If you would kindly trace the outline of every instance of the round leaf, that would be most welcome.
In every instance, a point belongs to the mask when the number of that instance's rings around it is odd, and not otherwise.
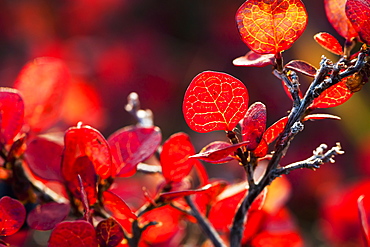
[[[346,15],[356,31],[357,31],[362,41],[367,44],[370,44],[370,21],[369,17],[370,7],[370,2],[366,0],[347,0],[346,3],[345,7],[345,11]]]
[[[185,119],[190,128],[197,132],[204,133],[219,130],[231,131],[244,116],[247,109],[248,100],[249,100],[247,89],[241,81],[227,74],[219,72],[206,71],[199,74],[192,80],[185,94],[183,105],[183,111]]]
[[[307,22],[307,15],[305,7],[301,0],[277,0],[273,1],[269,0],[247,0],[238,10],[236,16],[236,20],[242,40],[247,44],[250,49],[257,53],[266,54],[276,54],[288,49],[298,39],[305,29]]]
[[[96,228],[97,235],[97,239],[100,247],[112,247],[116,246],[122,241],[124,237],[124,233],[122,228],[117,221],[116,222],[113,218],[109,218],[100,222],[99,223]]]
[[[261,140],[263,134],[266,128],[266,106],[260,102],[256,102],[250,106],[248,110],[244,119],[243,120],[241,125],[242,129],[242,137],[244,142],[250,142],[246,146],[247,150],[252,151],[257,147]]]
[[[333,53],[338,55],[342,55],[343,53],[343,49],[338,40],[330,34],[329,33],[321,32],[314,35],[314,40],[324,48]]]
[[[32,228],[36,230],[49,230],[53,229],[56,225],[62,221],[68,216],[70,209],[70,205],[59,203],[53,202],[39,205],[34,209],[30,212],[27,218],[27,224]]]
[[[11,235],[15,233],[20,229],[24,222],[26,217],[26,211],[22,203],[21,203],[17,200],[11,198],[7,196],[5,196],[0,199],[0,236],[6,236]]]

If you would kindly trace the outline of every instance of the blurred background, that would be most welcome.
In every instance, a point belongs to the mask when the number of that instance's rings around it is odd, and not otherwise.
[[[60,58],[66,62],[72,75],[72,83],[68,94],[62,121],[58,126],[65,128],[75,125],[80,120],[98,129],[107,137],[117,129],[135,123],[135,119],[124,110],[129,92],[138,92],[143,110],[149,108],[153,111],[155,124],[161,128],[164,140],[174,133],[184,131],[190,135],[197,151],[210,142],[216,140],[227,140],[223,132],[198,134],[188,128],[182,114],[182,100],[186,89],[193,77],[205,70],[221,71],[231,74],[244,82],[249,91],[251,103],[261,101],[267,106],[268,126],[287,114],[292,104],[284,92],[280,82],[272,75],[270,67],[260,68],[235,67],[231,61],[250,50],[241,40],[234,19],[237,9],[245,1],[207,0],[168,1],[137,0],[1,0],[0,5],[0,86],[11,86],[23,66],[35,57],[48,56]],[[367,85],[342,106],[318,111],[341,116],[342,121],[328,120],[307,123],[303,132],[296,137],[282,165],[308,158],[322,142],[332,146],[339,141],[346,153],[338,158],[336,164],[326,164],[316,171],[306,170],[296,171],[289,175],[292,191],[288,204],[308,246],[358,246],[359,225],[356,202],[358,194],[369,194],[370,156],[369,148],[370,134],[370,110],[368,102],[370,89]],[[316,44],[312,37],[318,32],[325,31],[331,33],[343,43],[344,39],[335,32],[326,19],[323,1],[306,1],[305,3],[309,17],[307,29],[294,46],[283,54],[285,62],[295,59],[305,60],[318,68],[322,54],[336,61],[335,57]],[[214,166],[205,164],[211,175],[231,181],[240,179],[241,168],[235,164]],[[302,88],[306,88],[311,79],[302,75],[300,79]]]

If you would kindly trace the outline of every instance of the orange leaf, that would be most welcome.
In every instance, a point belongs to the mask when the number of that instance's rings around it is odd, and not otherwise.
[[[370,3],[369,1],[361,0],[347,0],[346,3],[345,8],[345,12],[349,20],[352,24],[354,28],[358,33],[361,39],[364,43],[370,44],[370,20],[368,14],[369,16],[370,8]]]
[[[257,53],[268,54],[275,54],[288,49],[298,39],[305,29],[307,22],[307,14],[304,4],[299,0],[273,0],[247,0],[239,9],[236,15],[236,19],[239,31],[243,41],[247,44],[249,48]]]
[[[314,40],[324,48],[333,53],[338,55],[342,55],[343,53],[343,49],[342,47],[336,38],[331,35],[331,34],[323,32],[321,32],[314,35]]]
[[[263,137],[266,141],[267,144],[269,144],[273,142],[280,134],[284,129],[287,123],[288,119],[288,117],[283,117],[268,128],[263,135]]]
[[[336,31],[343,37],[349,40],[358,36],[357,32],[356,31],[353,27],[351,23],[348,19],[345,12],[345,4],[347,0],[325,0],[324,2],[326,14],[329,21]]]

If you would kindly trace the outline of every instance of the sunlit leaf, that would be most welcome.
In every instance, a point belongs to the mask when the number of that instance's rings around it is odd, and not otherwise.
[[[0,90],[0,143],[3,145],[11,143],[16,135],[19,133],[23,125],[24,113],[24,103],[18,91],[14,89],[1,87]]]
[[[105,209],[111,212],[113,217],[115,218],[122,219],[137,219],[137,216],[131,211],[130,207],[126,204],[124,200],[116,194],[110,191],[104,191],[103,194],[103,200]]]
[[[248,100],[249,99],[247,89],[241,81],[227,74],[218,72],[207,71],[199,74],[192,80],[185,94],[183,102],[183,111],[185,119],[190,128],[197,132],[204,133],[217,130],[222,130],[231,131],[244,116],[247,110]]]
[[[11,235],[15,233],[20,229],[24,222],[26,217],[26,212],[25,208],[22,203],[15,199],[13,199],[7,196],[5,196],[0,199],[0,236],[6,236]]]
[[[233,64],[237,66],[256,67],[264,67],[268,65],[272,65],[275,63],[275,59],[274,54],[258,54],[251,50],[245,55],[241,57],[237,58],[233,60]]]
[[[111,174],[112,159],[108,143],[99,131],[89,126],[85,125],[70,128],[66,131],[64,140],[65,148],[63,153],[62,170],[63,176],[67,181],[70,180],[70,171],[72,171],[75,160],[79,157],[83,156],[87,156],[94,166],[96,174],[100,176],[103,179],[108,178]]]
[[[257,53],[266,54],[276,54],[290,48],[295,41],[301,36],[307,24],[307,14],[304,4],[299,0],[277,0],[273,1],[261,0],[248,0],[243,3],[237,12],[236,19],[239,31],[243,41],[247,44],[250,49]]]
[[[322,32],[315,34],[314,37],[315,41],[319,44],[324,48],[333,53],[338,55],[342,55],[343,53],[343,49],[339,42],[335,37],[328,33]]]
[[[253,153],[255,157],[260,158],[264,157],[267,154],[268,150],[268,145],[265,139],[263,137],[260,142],[256,148],[257,149],[253,150]]]
[[[363,237],[365,244],[365,246],[370,246],[370,240],[369,225],[363,201],[365,196],[363,195],[362,195],[358,198],[357,203],[359,215],[362,231]]]
[[[194,196],[194,201],[200,211],[200,212],[204,213],[204,215],[208,216],[209,211],[214,203],[216,199],[217,196],[225,189],[228,184],[226,181],[219,181],[211,182],[210,187],[207,191],[207,193],[199,193]]]
[[[113,162],[113,175],[118,176],[126,176],[132,174],[135,170],[136,166],[151,156],[157,149],[161,141],[161,132],[159,128],[155,127],[145,128],[133,126],[129,126],[119,130],[114,133],[108,138],[108,142],[111,150]]]
[[[35,59],[24,66],[17,78],[15,82],[14,87],[20,91],[25,104],[25,122],[35,131],[39,131],[49,127],[57,121],[61,113],[61,107],[69,81],[69,73],[67,67],[61,60],[50,57],[41,57]]]
[[[94,228],[89,222],[80,220],[75,220],[77,221],[69,222],[65,221],[58,224],[52,232],[49,239],[48,247],[68,247],[73,246],[94,247],[98,247],[98,241],[97,243],[96,233]]]
[[[48,180],[53,180],[63,182],[64,180],[61,173],[61,159],[63,151],[63,144],[58,142],[51,139],[46,136],[38,136],[33,139],[27,146],[25,153],[26,160],[29,166],[33,173],[42,178]]]
[[[346,102],[353,94],[348,88],[345,83],[346,82],[346,78],[344,78],[338,83],[325,90],[323,93],[321,93],[319,97],[315,98],[313,102],[310,107],[311,108],[325,108],[334,107],[342,104]]]
[[[271,143],[281,134],[285,127],[287,123],[288,119],[288,117],[283,117],[285,118],[282,118],[273,124],[264,132],[263,137],[265,140],[267,144],[269,144]]]
[[[347,0],[324,0],[325,9],[327,17],[329,21],[334,28],[340,35],[346,39],[350,40],[353,38],[357,37],[358,35],[357,33],[348,19],[345,12],[345,4]]]
[[[253,238],[251,246],[256,247],[274,246],[275,247],[295,247],[304,246],[302,237],[300,236],[298,232],[294,231],[279,231],[271,232],[265,231],[261,233],[260,233]]]
[[[370,22],[369,15],[368,15],[370,11],[370,2],[367,0],[347,0],[345,6],[345,11],[346,15],[354,28],[358,33],[361,39],[364,43],[370,44]]]
[[[180,132],[172,135],[163,145],[161,154],[160,155],[160,160],[162,168],[162,173],[167,183],[174,182],[181,182],[183,178],[189,175],[194,163],[193,159],[188,159],[188,157],[195,154],[195,150],[192,144],[188,135]]]
[[[122,241],[124,237],[124,233],[122,227],[113,218],[109,218],[104,220],[103,220],[97,225],[96,229],[97,239],[100,247],[112,247],[116,246]]]
[[[201,162],[195,162],[194,165],[194,167],[199,179],[200,185],[204,185],[208,184],[209,179],[207,171],[204,166]],[[0,177],[1,179],[1,174]]]
[[[54,202],[50,202],[45,204],[39,205],[34,209],[30,212],[27,218],[27,222],[28,226],[36,230],[50,230],[54,228],[57,224],[64,220],[68,215],[70,211],[70,205],[68,204],[58,203]]]
[[[241,123],[242,135],[242,139],[246,142],[250,142],[246,145],[246,149],[250,151],[256,149],[261,140],[263,134],[266,128],[266,106],[260,102],[256,102],[250,106],[244,118]]]
[[[303,121],[311,120],[315,120],[328,119],[340,120],[341,118],[337,116],[329,114],[312,114],[305,116],[303,119]]]
[[[291,60],[291,61],[287,63],[284,67],[303,74],[312,77],[314,77],[316,74],[317,69],[312,65],[305,61],[299,60]]]

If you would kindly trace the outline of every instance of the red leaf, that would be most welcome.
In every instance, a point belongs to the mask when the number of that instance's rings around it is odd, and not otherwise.
[[[90,247],[98,247],[98,244],[94,227],[86,221],[77,220],[72,222],[62,222],[58,224],[52,232],[49,241],[48,247],[69,247],[73,246]]]
[[[49,57],[39,57],[25,65],[17,78],[15,82],[14,87],[20,91],[25,104],[25,122],[35,131],[40,131],[49,127],[57,121],[60,115],[62,104],[69,81],[69,73],[67,67],[61,60]]]
[[[370,239],[369,230],[369,226],[368,222],[364,205],[363,201],[364,197],[364,195],[362,195],[358,198],[357,203],[358,209],[360,221],[362,229],[363,237],[364,238],[365,246],[370,246]]]
[[[221,141],[216,141],[209,144],[203,148],[200,152],[200,153],[190,156],[189,158],[196,158],[215,164],[220,164],[228,162],[235,159],[231,156],[239,147],[248,145],[249,142],[242,142],[237,144],[233,144],[233,145],[229,143]]]
[[[329,33],[321,32],[314,35],[314,40],[324,48],[333,53],[338,55],[342,55],[343,53],[343,48],[340,44],[338,40],[330,34]]]
[[[84,203],[84,192],[87,196],[89,205],[93,205],[96,201],[97,195],[97,190],[96,188],[97,180],[93,165],[90,159],[86,156],[79,156],[75,161],[73,165],[69,170],[65,169],[63,170],[67,173],[68,171],[68,178],[66,178],[68,188],[72,193],[73,195]],[[78,176],[80,176],[82,180],[83,184],[83,190],[81,190],[80,182]]]
[[[265,139],[263,138],[262,138],[259,144],[255,150],[253,152],[255,156],[255,157],[260,158],[264,157],[267,154],[268,150],[268,145]]]
[[[190,172],[195,162],[187,157],[196,154],[193,146],[188,135],[184,133],[176,133],[171,136],[163,145],[161,154],[160,155],[160,160],[162,168],[162,173],[167,183],[175,182],[181,182],[183,178],[187,176]]]
[[[28,226],[36,230],[49,230],[53,229],[56,225],[65,219],[68,215],[70,211],[70,205],[68,204],[58,203],[54,202],[50,202],[42,205],[39,205],[34,209],[30,212],[27,218],[27,222]]]
[[[84,210],[84,220],[91,222],[91,217],[90,213],[89,204],[89,199],[86,190],[85,190],[84,182],[83,182],[80,174],[77,175],[79,186],[78,186],[80,194],[79,192],[80,199],[82,203]],[[94,199],[90,201],[94,201],[95,203],[96,194],[93,192],[97,192],[95,188],[90,185],[92,184],[85,183],[89,185],[93,193],[91,193],[89,194],[95,196],[93,197]],[[95,176],[94,178],[90,180],[95,182],[95,183],[91,185],[95,186],[96,186]]]
[[[266,128],[266,106],[260,102],[256,102],[250,106],[241,124],[242,134],[242,140],[250,143],[246,146],[247,150],[252,151],[257,147],[261,140],[263,134]]]
[[[123,199],[116,194],[110,191],[104,191],[103,193],[103,197],[104,207],[105,209],[111,212],[113,217],[119,219],[132,219],[136,220],[137,216],[133,213],[129,207],[123,200]]]
[[[303,120],[304,121],[310,120],[314,120],[329,119],[340,120],[341,118],[337,116],[329,114],[311,114],[306,116],[305,116]]]
[[[8,88],[2,88],[1,86],[0,91],[0,143],[3,145],[12,143],[14,138],[20,131],[23,125],[24,111],[24,103],[18,91],[14,89]]]
[[[304,246],[303,240],[302,239],[298,232],[294,231],[280,231],[276,230],[275,232],[264,231],[255,236],[252,240],[252,245],[250,246],[257,247],[273,246],[276,247],[293,247]]]
[[[274,54],[258,54],[251,50],[244,56],[237,58],[233,60],[233,64],[237,66],[257,67],[264,67],[268,65],[272,65],[275,63],[275,59]]]
[[[125,176],[130,175],[134,172],[137,165],[145,160],[151,156],[157,149],[161,141],[161,132],[159,128],[155,127],[145,128],[133,126],[129,126],[119,130],[114,133],[108,138],[108,142],[111,150],[113,162],[113,175],[122,177]]]
[[[217,196],[225,189],[228,184],[226,181],[216,181],[211,184],[210,183],[210,187],[207,191],[207,193],[200,193],[195,195],[194,197],[194,201],[197,205],[200,211],[206,215],[208,215],[209,211],[214,203],[216,199]]]
[[[285,67],[286,68],[290,69],[296,72],[298,72],[311,77],[314,77],[316,74],[317,69],[312,65],[307,62],[300,60],[292,60],[286,64]]]
[[[346,15],[356,31],[357,31],[362,41],[367,44],[370,44],[370,20],[368,15],[370,11],[370,2],[367,0],[347,0],[345,6],[345,11]]]
[[[208,184],[209,179],[208,176],[207,171],[204,166],[201,162],[195,162],[194,165],[194,167],[199,179],[200,185],[203,185]],[[1,179],[1,175],[0,177]]]
[[[231,131],[244,116],[247,110],[248,98],[249,100],[247,89],[241,81],[227,74],[218,72],[207,71],[199,74],[192,80],[185,94],[183,104],[183,111],[185,119],[190,128],[197,132],[204,133],[219,130]]]
[[[311,109],[318,108],[325,108],[334,107],[342,104],[346,102],[353,94],[348,88],[345,83],[346,79],[347,78],[344,78],[338,83],[325,90],[319,97],[315,98],[313,102],[310,107]]]
[[[273,1],[247,0],[238,10],[236,16],[236,20],[242,40],[247,44],[250,49],[257,53],[266,54],[276,54],[288,49],[298,39],[305,29],[307,22],[307,14],[304,4],[299,0],[281,0]]]
[[[69,172],[73,170],[73,166],[77,158],[83,156],[87,156],[94,166],[97,175],[99,175],[103,180],[111,176],[112,159],[109,147],[107,142],[99,131],[89,126],[85,125],[78,125],[77,127],[73,127],[67,130],[64,138],[65,148],[63,154],[62,168],[62,172],[64,177],[67,181],[71,180]]]
[[[26,211],[22,203],[21,203],[17,200],[11,198],[7,196],[5,196],[0,199],[0,236],[6,236],[11,235],[17,232],[22,226],[25,220],[26,216]]]
[[[269,144],[271,143],[281,134],[285,127],[287,123],[288,119],[288,117],[283,117],[268,128],[263,135],[263,137],[265,140],[267,144]]]
[[[64,180],[61,173],[61,158],[63,151],[63,145],[53,140],[51,136],[38,136],[29,143],[25,152],[25,157],[28,165],[32,172],[38,176],[44,179],[49,180],[53,180],[63,182]]]
[[[345,12],[345,4],[347,0],[325,0],[324,2],[326,14],[329,21],[336,31],[343,37],[348,40],[350,40],[358,36],[358,34],[357,33],[348,19]]]
[[[117,221],[116,222],[113,218],[109,218],[99,222],[99,223],[96,228],[97,239],[100,247],[111,247],[118,246],[119,243],[123,240],[124,236],[124,232],[122,228]]]

